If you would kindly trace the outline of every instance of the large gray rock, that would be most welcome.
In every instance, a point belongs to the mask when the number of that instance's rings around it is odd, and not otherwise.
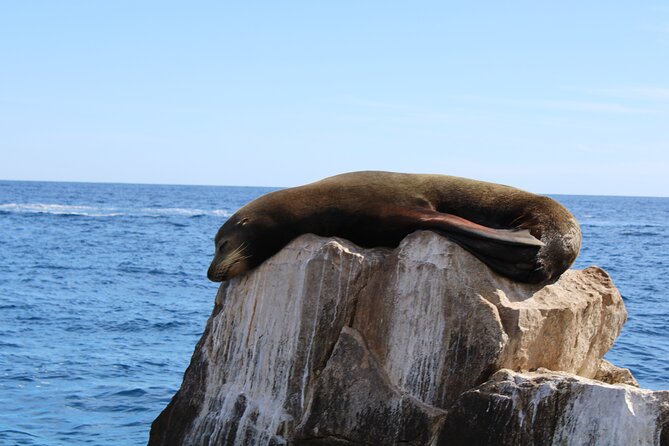
[[[582,271],[568,270],[556,283],[545,286],[516,283],[497,275],[463,249],[432,232],[417,232],[407,237],[397,249],[363,249],[343,240],[303,235],[251,273],[222,284],[203,336],[197,346],[180,390],[152,426],[150,444],[216,445],[221,444],[429,444],[445,432],[443,428],[449,408],[467,391],[485,382],[498,369],[529,370],[541,367],[568,372],[590,378],[601,373],[601,359],[619,333],[626,317],[622,299],[607,274],[594,266]]]
[[[654,392],[623,384],[612,385],[568,374],[545,371],[541,373],[517,373],[507,370],[500,370],[486,383],[461,395],[449,411],[438,439],[438,444],[495,446],[502,445],[669,445],[669,391]]]

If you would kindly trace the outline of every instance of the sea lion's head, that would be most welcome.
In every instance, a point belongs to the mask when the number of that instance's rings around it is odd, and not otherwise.
[[[208,279],[215,282],[221,282],[232,278],[253,268],[273,254],[268,252],[269,247],[267,241],[272,239],[271,235],[272,221],[266,216],[259,216],[253,213],[240,210],[232,216],[221,226],[215,238],[215,254],[207,273]]]

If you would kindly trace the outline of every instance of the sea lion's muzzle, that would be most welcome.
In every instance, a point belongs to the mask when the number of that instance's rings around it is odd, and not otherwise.
[[[225,268],[224,264],[224,260],[220,260],[216,257],[212,262],[207,272],[207,277],[210,281],[215,282],[220,282],[224,281],[223,274]]]
[[[221,282],[237,275],[249,269],[247,261],[245,260],[251,256],[245,255],[247,245],[243,244],[229,252],[222,252],[215,256],[207,272],[207,276],[210,281],[217,282]]]

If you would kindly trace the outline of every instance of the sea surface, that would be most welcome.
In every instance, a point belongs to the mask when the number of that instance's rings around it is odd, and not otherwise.
[[[213,252],[213,238],[220,225],[243,204],[272,189],[244,187],[216,187],[0,181],[0,445],[146,445],[150,425],[176,391],[213,306],[217,285],[206,280],[206,271]],[[606,358],[617,365],[630,368],[643,387],[657,390],[669,388],[669,198],[574,196],[553,196],[574,213],[582,224],[583,246],[574,268],[599,265],[609,272],[623,295],[629,315],[627,325]]]

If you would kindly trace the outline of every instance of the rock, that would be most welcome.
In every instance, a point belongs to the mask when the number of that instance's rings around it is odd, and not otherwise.
[[[411,445],[427,444],[433,434],[430,430],[445,417],[446,412],[423,404],[414,397],[400,392],[388,382],[384,372],[366,347],[361,335],[353,328],[344,327],[326,367],[315,382],[313,393],[301,423],[297,428],[294,438],[296,444],[330,444],[344,433],[357,442],[365,444],[392,444],[398,442]]]
[[[635,387],[639,387],[639,385],[629,369],[617,367],[606,360],[602,359],[599,369],[594,378],[595,379],[610,384],[627,384]]]
[[[530,370],[542,367],[593,377],[598,371],[600,359],[612,346],[626,319],[626,313],[621,296],[606,273],[595,266],[582,271],[568,270],[556,283],[546,286],[517,283],[497,275],[461,248],[436,234],[426,232],[410,236],[377,268],[359,297],[352,326],[358,329],[395,386],[431,405],[444,408],[463,391],[483,382],[498,369]]]
[[[564,373],[549,372],[543,373],[518,373],[507,370],[500,370],[487,382],[462,394],[450,409],[436,444],[451,445],[495,445],[669,445],[669,391],[654,392],[626,385],[612,385]]]
[[[393,443],[428,444],[439,434],[450,406],[465,392],[485,382],[500,367],[514,370],[557,369],[591,378],[598,374],[602,357],[618,335],[626,318],[623,301],[607,274],[597,267],[568,271],[555,283],[545,286],[516,283],[495,274],[473,256],[445,238],[431,232],[417,232],[407,237],[397,249],[363,249],[343,240],[303,235],[249,274],[222,284],[202,339],[198,344],[180,389],[152,426],[150,444],[366,444]]]

